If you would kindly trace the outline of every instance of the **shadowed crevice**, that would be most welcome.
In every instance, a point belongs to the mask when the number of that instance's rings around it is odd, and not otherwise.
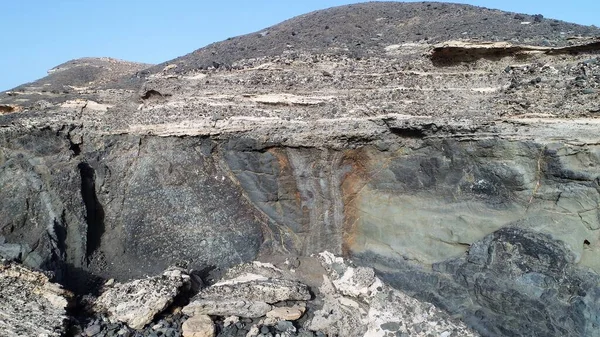
[[[81,178],[81,194],[86,210],[87,233],[86,240],[86,259],[89,261],[92,255],[99,247],[101,243],[101,238],[105,230],[104,220],[105,216],[104,210],[97,197],[95,187],[95,170],[87,163],[83,162],[78,165]]]

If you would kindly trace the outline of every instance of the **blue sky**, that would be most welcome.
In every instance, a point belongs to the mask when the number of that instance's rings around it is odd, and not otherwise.
[[[0,25],[0,92],[45,76],[47,70],[70,59],[89,56],[108,56],[126,60],[150,63],[159,63],[183,55],[210,43],[259,30],[300,14],[315,10],[362,1],[337,0],[161,0],[15,0],[2,2]],[[459,2],[509,11],[543,15],[547,17],[583,24],[600,26],[600,0],[518,0],[464,0]]]

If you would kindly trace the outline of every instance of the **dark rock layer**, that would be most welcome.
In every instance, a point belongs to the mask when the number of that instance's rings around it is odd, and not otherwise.
[[[62,282],[88,291],[97,277],[125,279],[156,273],[173,262],[196,269],[221,268],[275,253],[309,254],[327,250],[354,256],[365,265],[376,267],[390,283],[462,317],[486,335],[591,336],[598,323],[599,278],[597,259],[599,218],[597,212],[599,200],[596,147],[489,140],[471,142],[399,140],[398,145],[384,151],[371,146],[353,150],[334,150],[311,148],[265,148],[256,142],[222,142],[192,137],[83,136],[79,154],[72,150],[65,131],[41,131],[7,135],[2,139],[1,234],[10,244],[19,243],[24,253],[18,258],[31,266],[52,270]]]

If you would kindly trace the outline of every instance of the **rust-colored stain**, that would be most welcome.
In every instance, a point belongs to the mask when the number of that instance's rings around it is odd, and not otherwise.
[[[266,151],[276,158],[278,165],[278,172],[274,172],[278,178],[278,182],[280,186],[284,186],[284,189],[288,191],[294,191],[293,195],[295,203],[298,208],[302,213],[302,219],[299,219],[302,226],[302,231],[307,233],[310,229],[309,216],[309,210],[306,206],[302,207],[302,197],[297,184],[291,163],[290,162],[287,152],[284,148],[271,148]],[[293,184],[293,187],[288,185]]]
[[[342,198],[344,206],[344,221],[342,235],[342,251],[345,256],[348,256],[353,247],[356,243],[357,231],[357,225],[360,218],[358,208],[358,197],[361,190],[368,182],[369,173],[367,168],[370,160],[367,151],[363,148],[344,151],[342,163],[353,168],[343,177],[341,185],[342,194]]]
[[[21,106],[11,105],[0,105],[0,114],[5,114],[19,112],[23,111],[23,109]]]
[[[290,163],[289,159],[285,150],[281,148],[271,148],[266,151],[275,157],[278,163],[279,171],[277,175],[280,183],[285,180],[295,181],[292,167]],[[294,190],[295,191],[294,196],[296,202],[299,208],[301,204],[301,196],[299,191],[297,187],[295,187]]]
[[[277,148],[271,148],[266,151],[271,154],[277,159],[279,166],[280,173],[284,172],[285,171],[291,171],[291,166],[288,158],[287,155],[283,149]]]

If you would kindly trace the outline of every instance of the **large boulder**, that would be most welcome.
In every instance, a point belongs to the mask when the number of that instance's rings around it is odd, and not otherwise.
[[[181,292],[189,290],[190,284],[190,276],[178,269],[169,269],[161,275],[156,276],[124,283],[115,283],[111,285],[99,296],[95,302],[95,310],[102,312],[106,312],[110,318],[123,322],[135,329],[140,329],[152,321],[155,316],[167,308]]]
[[[376,264],[380,267],[379,276],[388,283],[419,299],[431,302],[453,314],[461,316],[468,325],[488,336],[598,336],[600,321],[600,278],[595,272],[577,265],[575,256],[564,242],[556,240],[549,235],[516,227],[508,227],[499,230],[474,243],[464,255],[434,264],[432,270],[425,270],[410,262],[400,262],[365,254],[357,256],[361,264]]]
[[[272,311],[274,304],[287,301],[305,301],[311,299],[310,291],[306,285],[296,280],[286,278],[283,271],[268,264],[256,262],[236,266],[228,271],[222,280],[203,290],[184,308],[183,312],[191,316],[201,314],[221,316],[261,317]]]

